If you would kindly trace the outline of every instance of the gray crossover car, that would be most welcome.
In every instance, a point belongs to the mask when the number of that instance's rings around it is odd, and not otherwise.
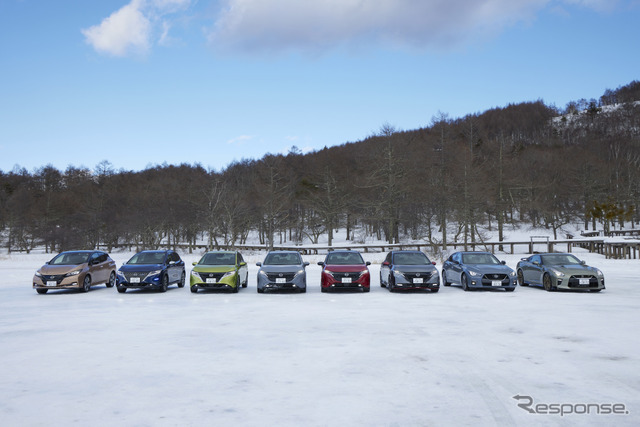
[[[305,267],[310,264],[307,262],[303,262],[301,255],[297,252],[293,251],[272,251],[267,254],[263,263],[256,263],[260,268],[257,275],[257,293],[263,293],[264,291],[279,290],[285,290],[298,291],[302,293],[306,292],[306,274]]]
[[[434,265],[425,254],[419,251],[402,251],[390,251],[381,266],[380,271],[380,285],[387,288],[392,292],[399,290],[413,290],[426,289],[432,292],[438,292],[440,280],[438,271]]]
[[[517,284],[515,271],[506,265],[504,261],[499,261],[492,253],[486,252],[456,252],[449,257],[443,264],[442,273],[442,281],[445,286],[449,286],[453,283],[460,284],[465,291],[479,289],[503,289],[506,291],[513,291]]]

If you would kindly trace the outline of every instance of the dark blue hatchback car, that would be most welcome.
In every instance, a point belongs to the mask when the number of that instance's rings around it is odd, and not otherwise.
[[[116,285],[118,292],[123,293],[129,288],[138,289],[156,289],[162,292],[166,292],[169,285],[176,283],[180,287],[185,287],[185,265],[178,254],[174,251],[170,250],[154,250],[152,251],[143,251],[136,254],[128,261],[120,267],[117,273],[117,280]]]

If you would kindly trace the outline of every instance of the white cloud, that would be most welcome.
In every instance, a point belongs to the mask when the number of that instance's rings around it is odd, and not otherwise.
[[[124,56],[133,51],[138,52],[145,52],[149,49],[150,41],[151,23],[144,15],[140,9],[143,3],[141,0],[134,0],[106,18],[98,25],[82,30],[87,42],[98,52],[110,54],[116,56]]]
[[[256,136],[248,135],[241,135],[237,137],[227,141],[227,144],[232,145],[242,145],[254,139],[255,137]]]
[[[144,54],[150,49],[155,34],[160,33],[158,37],[159,43],[166,44],[169,39],[168,33],[171,26],[170,22],[161,18],[169,14],[174,13],[189,6],[192,0],[131,0],[131,2],[104,19],[100,24],[82,30],[86,42],[99,52],[116,56],[126,56],[132,54]]]
[[[362,41],[414,46],[421,48],[430,47],[443,48],[496,34],[505,27],[516,23],[533,19],[538,12],[554,0],[316,0],[312,1],[288,0],[224,0],[224,6],[208,38],[214,46],[249,50],[322,49],[345,43],[356,43]],[[555,0],[562,3],[578,5],[598,9],[607,4],[607,0]]]

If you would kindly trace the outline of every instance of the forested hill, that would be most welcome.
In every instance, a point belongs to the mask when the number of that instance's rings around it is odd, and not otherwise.
[[[363,239],[369,235],[395,242],[412,239],[433,242],[469,241],[478,239],[478,224],[491,224],[501,231],[504,224],[520,222],[557,231],[562,225],[579,220],[587,227],[616,223],[632,226],[639,221],[640,185],[640,82],[636,81],[615,90],[607,90],[600,99],[571,101],[563,111],[539,101],[514,104],[455,119],[441,113],[422,129],[401,131],[388,124],[366,139],[302,155],[296,148],[286,155],[268,155],[261,159],[236,162],[220,172],[208,171],[198,165],[159,166],[141,171],[115,171],[107,161],[92,170],[70,167],[63,171],[47,165],[31,173],[23,169],[0,173],[0,242],[10,250],[29,250],[42,243],[50,250],[93,247],[100,244],[109,248],[133,241],[148,249],[164,244],[187,243],[204,240],[212,245],[243,243],[253,230],[262,243],[317,241],[321,237],[332,242],[334,229],[345,229],[349,239]]]

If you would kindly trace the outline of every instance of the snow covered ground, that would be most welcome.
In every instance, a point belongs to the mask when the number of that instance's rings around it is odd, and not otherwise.
[[[256,294],[256,265],[265,254],[246,255],[251,266],[249,287],[237,294],[195,293],[172,286],[166,294],[136,291],[120,294],[101,285],[86,294],[63,291],[38,296],[29,283],[35,270],[53,256],[44,254],[0,254],[0,426],[73,425],[177,426],[192,425],[311,426],[334,425],[638,425],[640,421],[640,260],[606,260],[599,255],[577,254],[591,264],[603,269],[608,289],[599,294],[549,293],[537,288],[519,288],[514,292],[464,292],[458,287],[444,288],[437,294],[392,294],[379,286],[378,273],[383,254],[363,254],[372,263],[372,291],[368,293],[321,294],[319,284],[321,256],[309,256],[307,294]],[[625,404],[626,415],[569,414],[564,416],[532,414],[519,407],[514,395],[530,396],[536,404],[565,404],[564,411],[584,409],[570,404]],[[499,255],[513,268],[522,255]],[[132,253],[112,253],[119,266]],[[183,254],[188,266],[200,256]]]

